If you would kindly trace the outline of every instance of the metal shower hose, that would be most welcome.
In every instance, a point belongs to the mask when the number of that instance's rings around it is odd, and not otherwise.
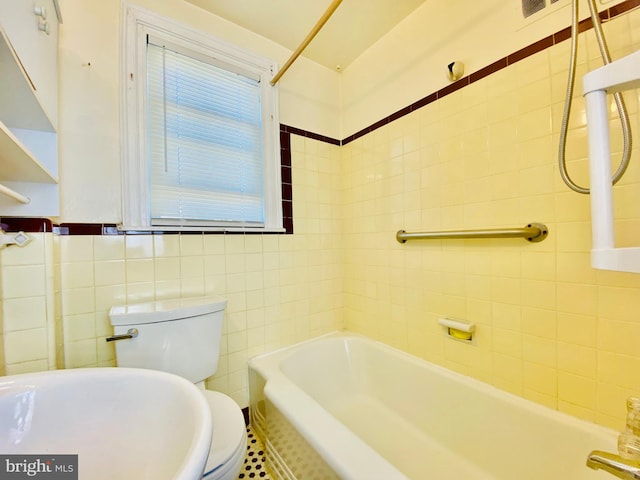
[[[578,6],[579,0],[572,0],[572,6],[571,49],[569,75],[568,80],[560,136],[558,158],[560,174],[564,182],[573,190],[582,194],[590,194],[590,189],[578,185],[571,179],[567,171],[565,155],[569,117],[571,108],[575,79],[578,35]],[[623,142],[623,150],[622,159],[617,170],[614,174],[612,180],[613,184],[617,183],[624,174],[629,164],[632,145],[628,115],[624,101],[620,92],[615,92],[614,97],[622,126]],[[601,56],[605,64],[611,63],[611,58],[602,29],[600,20],[594,0],[587,0],[590,10],[596,36],[600,50]]]

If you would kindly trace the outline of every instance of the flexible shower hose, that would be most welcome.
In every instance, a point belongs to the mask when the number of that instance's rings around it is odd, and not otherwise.
[[[568,174],[565,157],[568,126],[574,88],[576,65],[579,15],[578,0],[572,0],[572,17],[570,66],[560,136],[558,158],[560,174],[564,182],[573,190],[582,194],[589,194],[590,190],[575,183]],[[628,115],[624,101],[620,92],[615,92],[614,97],[622,126],[623,142],[623,150],[622,159],[617,170],[614,174],[612,180],[613,184],[617,183],[624,174],[629,164],[632,145]],[[600,20],[594,0],[587,0],[589,5],[595,33],[604,64],[611,64],[611,58],[602,29]]]

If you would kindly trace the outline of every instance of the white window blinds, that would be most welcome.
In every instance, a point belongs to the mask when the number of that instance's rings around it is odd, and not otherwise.
[[[261,89],[258,77],[199,54],[147,37],[147,137],[149,168],[151,225],[176,224],[251,226],[262,227],[265,223]]]

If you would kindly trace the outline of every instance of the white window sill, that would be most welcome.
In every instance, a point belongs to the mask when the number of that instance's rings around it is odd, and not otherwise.
[[[138,233],[142,234],[147,233],[149,234],[165,232],[177,233],[184,232],[217,233],[248,233],[257,234],[286,233],[285,228],[277,228],[235,227],[221,226],[217,227],[211,226],[163,226],[141,227],[131,227],[122,225],[118,225],[118,231],[125,233]]]

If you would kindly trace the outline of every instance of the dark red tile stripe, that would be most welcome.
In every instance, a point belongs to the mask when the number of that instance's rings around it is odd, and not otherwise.
[[[506,57],[507,65],[511,65],[526,58],[542,51],[554,45],[553,36],[551,35],[511,54]]]
[[[56,232],[60,235],[101,235],[105,233],[105,224],[73,223],[62,223],[56,227]]]
[[[625,13],[635,8],[640,7],[640,0],[628,0],[625,2],[623,2],[610,8],[607,10],[609,14],[609,18],[614,18],[614,17]]]
[[[507,58],[505,57],[473,73],[469,76],[471,84],[494,73],[506,67],[507,65]]]
[[[283,132],[291,134],[295,134],[301,136],[328,143],[336,145],[341,145],[340,140],[330,137],[318,134],[301,129],[283,124],[281,124],[280,129],[281,133]]]
[[[466,76],[443,88],[437,91],[437,99],[443,98],[443,97],[461,89],[469,85],[469,76]]]
[[[438,98],[438,94],[437,92],[422,98],[422,99],[415,102],[411,105],[412,109],[412,111],[414,111],[424,106],[437,100]]]
[[[571,38],[571,27],[568,27],[553,34],[554,44],[556,44]]]
[[[282,205],[283,225],[287,234],[294,234],[293,217],[293,195],[292,166],[291,143],[291,136],[293,127],[280,124],[281,156],[281,173],[282,195]],[[298,129],[294,130],[303,132]]]
[[[7,232],[18,232],[20,231],[36,233],[41,232],[53,232],[53,226],[51,220],[44,218],[25,218],[5,217],[0,219],[0,227]]]

